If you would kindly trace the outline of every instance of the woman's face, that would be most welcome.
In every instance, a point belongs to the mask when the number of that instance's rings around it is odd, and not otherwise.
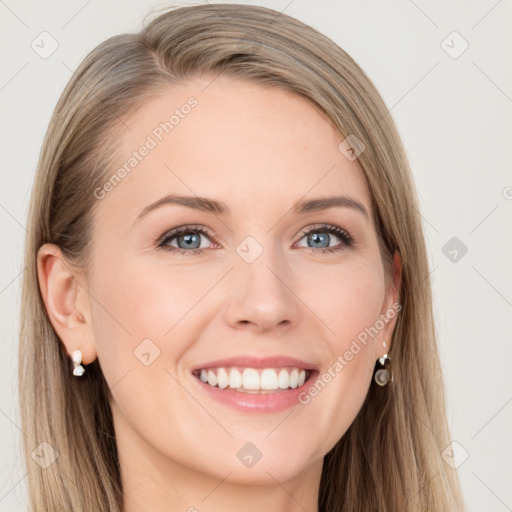
[[[160,94],[127,119],[116,162],[96,196],[93,235],[93,258],[87,283],[90,299],[91,334],[103,372],[112,392],[112,409],[122,465],[173,471],[180,468],[241,482],[281,482],[321,464],[323,457],[345,433],[361,408],[369,387],[376,359],[388,351],[394,320],[383,322],[392,312],[398,293],[385,283],[368,189],[358,161],[338,148],[344,139],[317,108],[294,93],[222,77],[198,79]],[[335,198],[338,204],[323,205],[317,201]],[[169,233],[179,227],[186,233]],[[235,386],[251,388],[250,394]]]

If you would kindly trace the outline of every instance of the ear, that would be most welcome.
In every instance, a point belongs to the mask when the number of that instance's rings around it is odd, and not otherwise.
[[[55,331],[64,345],[69,356],[77,349],[82,350],[82,364],[86,365],[93,361],[97,356],[91,323],[89,294],[88,296],[85,280],[77,268],[72,266],[65,257],[59,247],[54,244],[45,244],[40,247],[37,257],[37,266],[39,285],[43,300],[50,320]]]
[[[387,285],[386,296],[380,318],[384,322],[384,326],[379,334],[376,349],[376,359],[377,359],[388,353],[391,347],[391,339],[401,307],[398,302],[400,294],[401,281],[402,277],[402,262],[400,254],[397,249],[393,256],[393,273],[392,278]],[[386,346],[382,345],[385,341]]]

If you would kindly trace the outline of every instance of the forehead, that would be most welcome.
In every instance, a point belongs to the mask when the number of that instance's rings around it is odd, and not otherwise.
[[[230,211],[257,214],[288,209],[298,200],[344,194],[356,198],[371,212],[371,203],[364,174],[357,161],[349,161],[338,148],[344,137],[321,109],[296,93],[223,76],[215,78],[201,77],[160,91],[124,121],[128,128],[116,143],[117,149],[114,164],[105,177],[108,192],[100,207],[104,209],[125,209],[132,219],[148,204],[169,193],[216,198],[230,206]]]

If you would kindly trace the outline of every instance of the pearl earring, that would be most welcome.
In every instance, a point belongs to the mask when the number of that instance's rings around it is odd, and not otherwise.
[[[386,353],[376,361],[380,366],[374,373],[374,379],[376,383],[380,386],[386,386],[388,383],[393,381],[393,378],[391,368],[391,360]],[[385,341],[384,340],[383,345],[385,348],[387,345]]]
[[[82,359],[82,353],[80,349],[78,349],[72,352],[72,359],[74,366],[73,371],[73,375],[77,376],[81,376],[84,374],[85,370],[83,366],[81,365]]]

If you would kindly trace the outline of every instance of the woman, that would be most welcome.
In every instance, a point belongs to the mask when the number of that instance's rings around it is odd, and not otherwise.
[[[134,511],[199,510],[438,511],[464,509],[456,473],[440,458],[449,441],[433,317],[428,264],[415,190],[397,130],[375,87],[354,61],[329,39],[295,19],[263,7],[214,4],[180,8],[163,13],[139,33],[114,36],[94,49],[79,67],[60,98],[45,138],[31,202],[26,252],[20,351],[20,394],[30,495],[34,510]]]

